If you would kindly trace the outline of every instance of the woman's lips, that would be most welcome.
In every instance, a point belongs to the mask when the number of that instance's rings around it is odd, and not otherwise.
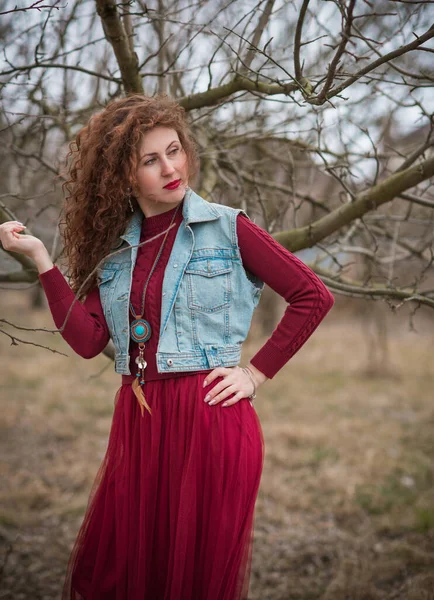
[[[179,179],[172,182],[171,182],[165,186],[164,187],[165,189],[169,189],[170,190],[178,188],[181,183],[181,179]]]

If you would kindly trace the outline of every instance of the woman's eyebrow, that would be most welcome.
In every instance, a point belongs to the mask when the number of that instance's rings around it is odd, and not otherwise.
[[[153,156],[159,154],[156,152],[152,152],[154,153],[148,153],[143,155],[141,158],[143,158],[147,156]],[[167,146],[166,151],[167,151],[173,143],[178,142],[178,140],[174,140]]]

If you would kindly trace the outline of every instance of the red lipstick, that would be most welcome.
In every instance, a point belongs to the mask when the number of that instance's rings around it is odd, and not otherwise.
[[[169,183],[165,186],[164,185],[164,189],[167,189],[172,190],[178,188],[181,183],[181,179],[177,179],[179,180],[175,180]]]

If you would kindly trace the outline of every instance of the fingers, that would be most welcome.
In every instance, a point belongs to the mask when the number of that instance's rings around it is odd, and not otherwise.
[[[207,394],[204,399],[205,402],[208,402],[214,399],[216,395],[222,391],[224,389],[231,383],[224,378],[214,386]],[[209,375],[207,376],[207,380],[208,382]]]
[[[18,221],[8,221],[3,223],[0,227],[2,231],[7,231],[12,230],[18,228],[25,228],[24,224]]]
[[[203,387],[205,387],[208,385],[218,377],[223,376],[229,372],[230,370],[229,368],[221,367],[217,367],[217,368],[207,375],[203,383]]]
[[[237,387],[234,383],[233,385],[228,385],[226,388],[216,395],[212,397],[213,398],[209,401],[209,405],[214,405],[220,402],[229,396],[238,391]]]
[[[237,366],[228,368],[220,367],[207,374],[203,384],[204,386],[208,385],[218,377],[222,377],[222,381],[216,382],[215,386],[208,392],[203,400],[211,405],[215,405],[221,402],[230,396],[233,396],[221,406],[229,406],[236,403],[242,398],[246,397],[250,393],[246,391],[246,384],[251,382],[246,380],[246,376],[242,369]]]
[[[27,228],[24,225],[18,224],[12,228],[12,236],[16,239],[20,239],[20,237],[21,237],[19,232],[23,232],[22,231]]]
[[[21,237],[18,232],[23,231],[26,227],[21,223],[17,221],[10,221],[3,223],[0,227],[0,240],[5,250],[13,250],[15,247],[15,240]]]
[[[218,367],[208,374],[207,375],[203,382],[203,387],[207,386],[215,380],[220,377],[223,379],[215,385],[213,389],[209,392],[205,398],[206,403],[215,396],[219,392],[223,389],[230,385],[234,381],[228,381],[227,376],[231,374],[233,370],[233,368]]]
[[[238,392],[234,397],[229,400],[223,402],[222,407],[230,406],[237,403],[238,402],[245,397],[243,392]],[[251,403],[250,399],[249,402]]]

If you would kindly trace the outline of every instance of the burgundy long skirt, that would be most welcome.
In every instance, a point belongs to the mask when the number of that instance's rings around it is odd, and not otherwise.
[[[153,415],[146,411],[143,416],[130,384],[123,384],[117,392],[107,450],[93,485],[85,515],[69,560],[62,600],[238,600],[247,598],[248,593],[253,536],[254,509],[263,465],[264,445],[261,425],[251,402],[245,398],[231,406],[209,405],[203,401],[204,395],[220,381],[220,376],[204,389],[202,384],[207,372],[174,378],[147,382],[143,388]]]

